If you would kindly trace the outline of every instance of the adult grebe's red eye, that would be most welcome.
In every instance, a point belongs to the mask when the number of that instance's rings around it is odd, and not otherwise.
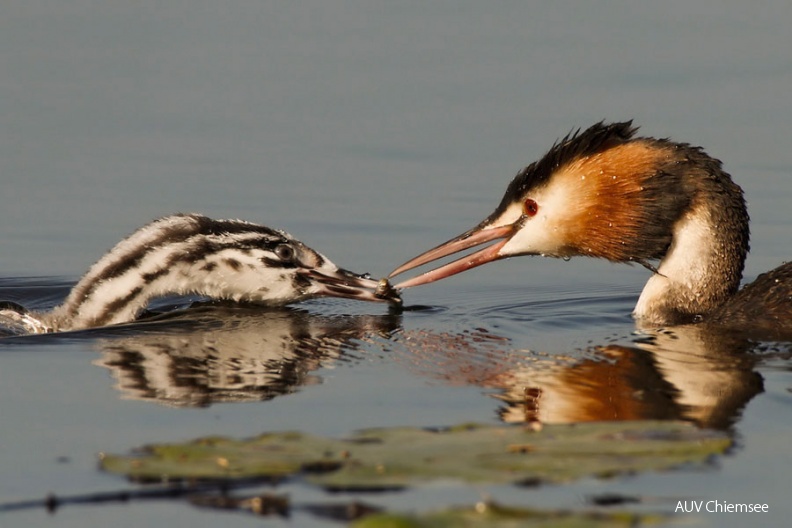
[[[539,207],[536,201],[528,197],[523,204],[523,208],[524,214],[531,217],[536,215],[538,211]]]

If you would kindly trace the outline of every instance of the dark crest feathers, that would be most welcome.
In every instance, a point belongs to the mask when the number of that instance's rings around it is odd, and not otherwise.
[[[639,127],[632,127],[632,120],[607,124],[603,120],[581,132],[581,129],[574,130],[556,142],[542,158],[520,171],[510,183],[501,203],[496,212],[500,213],[511,202],[524,194],[529,189],[545,183],[556,170],[575,159],[593,155],[614,146],[631,140]]]

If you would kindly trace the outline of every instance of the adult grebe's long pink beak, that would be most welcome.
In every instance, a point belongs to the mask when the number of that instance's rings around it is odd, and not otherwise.
[[[501,248],[507,243],[515,228],[513,225],[508,225],[495,227],[480,225],[412,259],[395,269],[388,277],[392,277],[422,265],[476,246],[495,240],[504,239],[452,262],[402,282],[395,285],[396,289],[407,288],[433,282],[508,256],[500,253]]]

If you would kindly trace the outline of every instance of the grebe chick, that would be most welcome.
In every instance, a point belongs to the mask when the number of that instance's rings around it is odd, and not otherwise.
[[[707,155],[699,146],[646,137],[634,137],[636,129],[631,121],[611,124],[597,123],[583,132],[579,130],[556,142],[546,155],[518,173],[509,185],[498,207],[476,227],[418,256],[397,268],[390,277],[440,258],[492,241],[499,241],[451,263],[395,285],[397,290],[432,282],[493,261],[519,255],[540,255],[553,257],[592,256],[619,262],[642,264],[653,272],[638,300],[633,316],[645,324],[663,326],[707,320],[729,326],[792,330],[792,262],[780,266],[738,292],[749,241],[749,220],[742,191],[721,168],[721,162]],[[656,268],[650,262],[659,261]]]
[[[47,313],[28,312],[13,303],[3,303],[0,310],[31,333],[73,330],[132,321],[153,298],[168,295],[199,294],[210,298],[275,305],[283,305],[319,296],[339,297],[373,301],[399,302],[398,294],[392,291],[383,293],[379,282],[337,267],[329,259],[282,231],[238,220],[214,220],[198,214],[178,214],[158,219],[144,226],[119,243],[90,268],[71,291],[64,303]]]

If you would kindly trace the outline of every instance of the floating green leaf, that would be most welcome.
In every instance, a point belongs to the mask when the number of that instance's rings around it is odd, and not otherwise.
[[[231,479],[264,477],[277,478],[299,475],[311,482],[329,489],[355,489],[368,490],[400,488],[437,479],[482,483],[517,483],[560,482],[588,476],[606,477],[622,473],[662,469],[689,463],[702,463],[715,454],[722,454],[732,443],[724,433],[698,429],[685,422],[614,422],[546,426],[539,431],[519,426],[462,425],[444,429],[393,428],[365,430],[347,439],[324,438],[297,432],[272,433],[245,440],[212,437],[181,444],[152,445],[131,456],[102,456],[102,468],[107,471],[124,474],[134,479],[150,480],[194,478]]]
[[[633,527],[662,521],[662,517],[656,515],[621,512],[589,512],[549,511],[508,507],[492,503],[480,503],[473,507],[456,508],[423,514],[413,514],[405,515],[384,513],[369,515],[353,524],[352,528],[531,528],[548,527],[561,528],[582,528]]]

